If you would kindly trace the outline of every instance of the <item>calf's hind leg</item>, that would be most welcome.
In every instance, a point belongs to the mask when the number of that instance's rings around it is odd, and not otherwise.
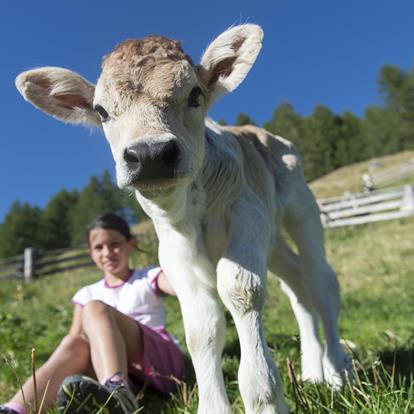
[[[323,365],[324,381],[335,388],[342,387],[344,370],[349,370],[349,359],[341,347],[338,327],[339,307],[340,303],[339,292],[339,285],[335,273],[325,259],[324,236],[319,214],[319,209],[313,197],[309,192],[308,209],[299,213],[296,209],[289,210],[284,222],[287,230],[298,248],[303,283],[311,299],[312,304],[323,324],[326,342],[323,359]]]
[[[320,383],[324,381],[322,357],[323,359],[323,348],[320,341],[319,334],[319,318],[312,304],[310,295],[304,285],[301,268],[298,256],[287,246],[283,239],[279,239],[277,244],[270,253],[268,261],[269,270],[281,279],[281,288],[288,296],[299,327],[300,336],[302,379],[316,383]]]

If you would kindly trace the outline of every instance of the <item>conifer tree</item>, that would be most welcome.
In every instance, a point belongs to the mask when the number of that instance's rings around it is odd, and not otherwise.
[[[85,234],[87,226],[97,215],[110,211],[115,211],[122,207],[121,198],[119,191],[115,186],[109,172],[105,171],[101,177],[92,176],[86,186],[79,193],[77,202],[71,210],[70,215],[71,241],[74,246],[86,243]]]
[[[42,233],[41,214],[41,210],[37,207],[33,207],[26,203],[22,203],[16,200],[12,205],[0,226],[0,257],[7,257],[22,254],[26,247],[43,248],[44,246],[41,237]]]
[[[256,124],[252,119],[250,116],[245,113],[239,113],[236,119],[235,124],[236,126],[251,125],[256,125]]]
[[[62,190],[51,198],[44,210],[42,215],[43,227],[43,236],[42,234],[43,244],[47,250],[69,247],[71,244],[71,212],[78,200],[78,192],[74,191],[70,192]]]

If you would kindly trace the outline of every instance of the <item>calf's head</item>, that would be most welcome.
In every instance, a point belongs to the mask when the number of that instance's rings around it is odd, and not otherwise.
[[[38,68],[21,73],[16,80],[16,85],[21,94],[36,107],[58,119],[71,123],[91,125],[102,128],[111,148],[116,165],[117,182],[120,188],[131,187],[154,195],[180,183],[187,183],[194,178],[202,164],[204,151],[204,121],[209,107],[219,96],[236,88],[244,78],[253,64],[261,47],[262,32],[259,26],[248,24],[234,27],[224,32],[209,45],[198,65],[194,65],[190,57],[185,54],[178,43],[160,36],[150,36],[141,40],[128,40],[118,45],[103,61],[101,74],[95,86],[77,74],[67,69],[52,67]]]

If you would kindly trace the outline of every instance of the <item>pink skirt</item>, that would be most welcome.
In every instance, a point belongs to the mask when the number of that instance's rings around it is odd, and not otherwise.
[[[163,326],[154,328],[151,328],[137,322],[141,330],[143,341],[143,353],[130,356],[128,363],[128,368],[130,379],[134,385],[141,385],[145,384],[162,393],[168,393],[174,390],[177,384],[172,377],[178,380],[182,379],[184,368],[184,362],[181,350],[168,333]]]

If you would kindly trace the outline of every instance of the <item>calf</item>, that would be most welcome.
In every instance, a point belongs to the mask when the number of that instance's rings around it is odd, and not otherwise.
[[[62,68],[48,67],[26,71],[17,76],[16,85],[21,94],[36,107],[63,121],[97,126],[102,128],[111,148],[115,162],[118,187],[132,189],[143,209],[153,221],[159,240],[159,261],[177,293],[183,316],[187,344],[195,370],[199,389],[199,414],[227,414],[231,412],[220,366],[226,328],[221,301],[233,316],[240,342],[241,355],[238,379],[246,413],[288,413],[280,377],[264,338],[262,315],[266,293],[267,271],[277,274],[289,298],[299,326],[301,341],[302,378],[314,382],[326,382],[336,388],[342,384],[341,374],[348,361],[340,345],[337,324],[339,308],[339,291],[336,276],[325,259],[323,231],[316,202],[304,180],[300,155],[290,142],[253,126],[223,127],[206,118],[208,109],[219,96],[236,88],[244,79],[254,62],[262,44],[262,30],[257,25],[247,24],[228,29],[210,44],[196,66],[177,42],[158,36],[122,42],[103,60],[102,72],[95,86],[74,72]],[[289,248],[280,233],[283,226],[297,246],[298,255]],[[319,319],[323,325],[326,343],[323,347],[318,332]]]

